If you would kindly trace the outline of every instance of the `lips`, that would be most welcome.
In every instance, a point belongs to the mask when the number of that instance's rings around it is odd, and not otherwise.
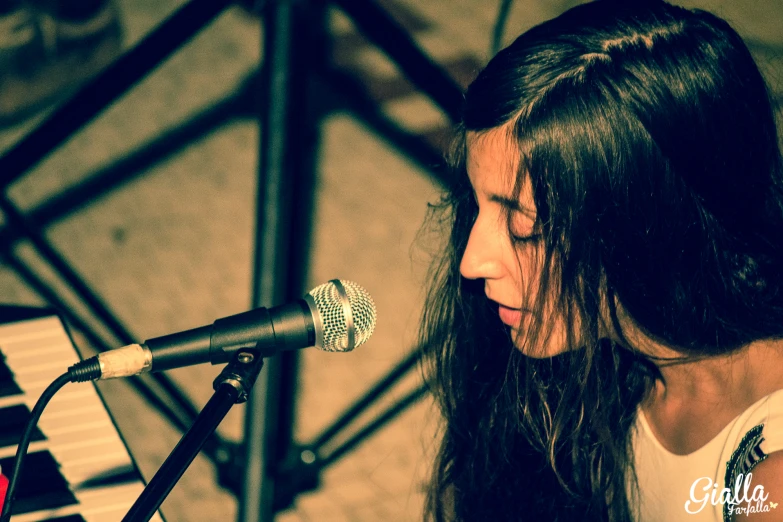
[[[498,311],[501,321],[505,324],[514,328],[518,328],[522,322],[523,317],[527,312],[520,309],[510,308],[503,305],[498,305]]]

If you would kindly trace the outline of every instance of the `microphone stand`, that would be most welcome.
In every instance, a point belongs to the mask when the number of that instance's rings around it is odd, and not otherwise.
[[[233,405],[245,402],[251,389],[257,378],[264,362],[263,357],[271,354],[263,353],[257,349],[239,349],[213,382],[214,394],[196,418],[192,426],[183,436],[180,441],[147,485],[139,497],[122,520],[124,522],[149,521],[221,422]]]

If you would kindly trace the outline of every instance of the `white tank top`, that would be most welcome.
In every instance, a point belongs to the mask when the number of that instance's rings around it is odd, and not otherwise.
[[[641,522],[730,522],[733,516],[728,512],[731,504],[722,502],[727,496],[723,491],[727,486],[727,477],[732,498],[741,501],[735,506],[749,512],[779,510],[783,520],[783,501],[779,507],[772,500],[758,501],[762,493],[751,475],[748,483],[747,478],[753,467],[770,453],[783,450],[783,390],[779,390],[756,402],[733,420],[706,445],[687,455],[675,455],[663,447],[655,437],[641,409],[638,410],[633,436],[634,459],[639,483],[640,498],[630,501],[638,507],[636,521]],[[741,473],[739,488],[735,486]]]

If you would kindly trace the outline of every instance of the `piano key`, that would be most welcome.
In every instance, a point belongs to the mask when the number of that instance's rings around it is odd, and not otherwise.
[[[30,411],[26,405],[22,404],[0,409],[0,447],[4,447],[18,444],[27,423],[30,417]],[[43,440],[45,438],[39,428],[36,427],[31,441]]]
[[[46,317],[29,321],[23,321],[3,324],[3,343],[13,343],[26,341],[32,339],[41,339],[54,336],[59,338],[62,341],[66,341],[67,335],[66,338],[59,337],[60,333],[63,329],[60,319],[55,315],[51,315]]]
[[[1,351],[0,354],[0,397],[19,395],[23,393],[21,389],[16,383],[14,379],[11,371],[5,363],[5,358]]]
[[[16,499],[12,508],[13,514],[49,509],[73,504],[77,502],[64,477],[60,474],[58,465],[50,453],[46,451],[27,453],[25,460],[25,465],[18,483]],[[10,472],[13,468],[13,458],[9,457],[0,460],[0,467]]]
[[[84,433],[73,432],[57,436],[52,444],[60,451],[68,451],[84,447],[88,447],[92,444],[100,444],[105,441],[112,440],[117,441],[118,439],[116,432],[113,425],[106,425],[104,427]]]
[[[51,436],[70,433],[77,431],[91,430],[103,427],[111,423],[110,419],[104,417],[93,410],[93,416],[89,416],[54,419],[46,419],[46,422],[40,422],[39,424]]]
[[[35,342],[11,343],[4,342],[1,346],[9,366],[16,376],[23,372],[46,371],[57,371],[61,374],[66,370],[68,365],[77,360],[76,354],[71,350],[67,352],[67,347],[60,342],[51,344],[44,349],[38,351],[34,351]],[[45,338],[45,342],[52,342]],[[62,369],[62,365],[67,366]]]
[[[65,340],[56,332],[51,333],[37,338],[13,339],[4,338],[2,343],[3,351],[7,357],[22,361],[32,365],[36,362],[45,362],[52,359],[57,360],[64,360],[73,359],[76,355],[69,343]]]
[[[138,481],[138,473],[132,465],[126,465],[116,468],[102,471],[101,473],[93,476],[88,480],[84,481],[80,486],[81,489],[85,489],[100,487],[105,487],[130,483]]]
[[[44,451],[48,450],[49,442],[45,440],[43,441],[34,441],[29,444],[27,453],[31,453],[40,451]],[[0,459],[13,458],[16,454],[17,446],[15,445],[0,448]]]
[[[34,364],[29,364],[22,369],[14,371],[15,380],[27,379],[32,380],[40,380],[42,375],[60,375],[66,372],[73,361],[71,357],[64,358],[49,360],[36,360]]]
[[[0,397],[0,406],[4,407],[15,404],[24,403],[33,405],[44,390],[51,382],[42,382],[37,386],[31,385],[22,379],[18,384],[23,391],[23,395]],[[82,382],[75,385],[67,385],[58,392],[50,402],[50,406],[54,402],[67,399],[71,400],[75,400],[79,397],[87,397],[94,396],[96,392],[88,386],[84,386]]]
[[[28,397],[24,394],[20,395],[10,396],[4,397],[0,397],[0,408],[4,408],[13,406],[19,404],[27,404]]]

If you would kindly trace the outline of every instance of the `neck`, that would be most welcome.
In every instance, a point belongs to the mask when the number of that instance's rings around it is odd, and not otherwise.
[[[762,340],[753,342],[730,353],[712,356],[688,356],[677,350],[651,339],[632,324],[623,325],[623,335],[636,350],[649,356],[651,361],[658,367],[661,377],[656,383],[649,400],[678,403],[682,401],[696,401],[706,404],[737,405],[750,404],[776,390],[783,389],[783,340]]]
[[[659,346],[652,350],[645,351],[660,370],[661,379],[657,381],[653,394],[654,399],[669,401],[696,401],[704,403],[746,403],[771,385],[771,372],[759,364],[764,359],[761,352],[769,352],[768,348],[754,343],[729,354],[706,357],[685,357],[680,353],[664,346]]]

